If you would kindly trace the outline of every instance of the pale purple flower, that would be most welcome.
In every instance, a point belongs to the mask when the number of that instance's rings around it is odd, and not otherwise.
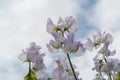
[[[48,45],[47,43],[47,46],[48,50],[52,53],[57,53],[60,47],[61,47],[61,43],[57,41],[51,40],[50,41]]]
[[[105,42],[109,42],[110,45],[113,41],[113,38],[111,34],[110,33],[106,33],[105,38],[106,38]]]
[[[68,32],[73,33],[75,33],[78,29],[77,23],[75,19],[71,16],[69,17],[67,17],[65,18],[66,26],[65,28],[68,29]]]
[[[70,66],[68,61],[67,58],[68,57],[62,56],[58,56],[56,60],[54,61],[57,65],[58,66],[54,69],[53,74],[53,78],[55,78],[55,80],[75,80],[74,77],[73,73]],[[76,72],[77,78],[79,74],[80,73],[76,71],[75,74]],[[75,64],[74,66],[73,66],[75,70],[76,68]]]
[[[84,46],[87,50],[92,51],[93,49],[93,43],[91,39],[89,38],[87,38],[87,41],[84,45]]]
[[[62,33],[59,33],[56,32],[52,33],[52,34],[55,40],[61,43],[63,43],[65,39],[65,38]]]
[[[95,66],[91,69],[93,70],[97,70],[95,71],[100,72],[100,70],[103,64],[101,59],[98,59],[97,56],[92,60],[94,60],[94,64]]]
[[[56,32],[59,30],[57,26],[57,25],[54,24],[50,18],[47,20],[47,26],[46,24],[47,28],[47,32],[51,33]]]
[[[44,53],[39,55],[36,57],[35,63],[34,61],[33,66],[33,67],[35,71],[45,70],[46,68],[46,66],[45,66],[43,58],[44,58],[45,54]]]
[[[102,53],[104,56],[109,57],[107,56],[112,56],[116,54],[116,51],[115,50],[111,52],[108,48],[109,44],[109,42],[105,42],[103,47],[100,49],[98,53]]]
[[[101,67],[101,72],[110,73],[112,71],[117,72],[115,71],[119,70],[120,67],[119,64],[120,63],[118,59],[116,59],[108,58],[107,61],[108,62]]]
[[[92,43],[93,41],[93,45],[96,49],[97,48],[102,44],[100,43],[103,43],[109,42],[110,45],[113,41],[113,38],[111,34],[105,32],[101,33],[102,32],[98,32],[94,35],[93,34],[93,39]]]
[[[80,56],[85,52],[85,48],[84,48],[82,43],[78,42],[74,42],[74,34],[70,34],[66,37],[69,37],[64,41],[64,45],[63,49],[65,53],[75,53],[76,56]]]
[[[77,30],[78,29],[76,20],[71,16],[70,17],[66,17],[64,21],[61,17],[60,17],[56,26],[49,17],[48,21],[47,19],[47,32],[51,33],[58,32],[65,33],[66,32],[71,33],[75,33]]]
[[[37,46],[35,42],[31,42],[30,44],[30,48],[29,46],[26,50],[23,50],[23,54],[22,52],[18,57],[20,59],[24,62],[28,61],[29,62],[34,62],[36,58],[40,53],[40,51],[38,51],[42,48],[39,46]]]

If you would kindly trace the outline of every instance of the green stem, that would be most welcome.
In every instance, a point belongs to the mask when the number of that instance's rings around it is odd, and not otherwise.
[[[29,62],[29,73],[31,69],[31,62]]]
[[[77,80],[77,78],[73,67],[69,54],[67,52],[67,57],[71,68],[74,76],[75,78],[75,80]]]

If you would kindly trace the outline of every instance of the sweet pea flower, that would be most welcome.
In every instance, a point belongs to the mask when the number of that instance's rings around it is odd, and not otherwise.
[[[119,66],[120,61],[117,59],[108,58],[107,61],[108,62],[101,67],[101,72],[110,73],[112,71],[116,72],[116,71],[120,69],[120,64]]]
[[[57,42],[63,43],[65,39],[65,38],[62,33],[60,33],[54,32],[56,33],[52,33],[52,35],[56,41],[59,41]]]
[[[61,17],[60,17],[56,26],[49,17],[48,21],[47,19],[47,26],[46,24],[47,28],[47,32],[51,33],[58,32],[65,33],[66,32],[71,33],[75,33],[77,30],[78,29],[76,20],[71,16],[70,17],[66,17],[64,21]]]
[[[80,56],[83,55],[84,51],[85,53],[85,48],[84,48],[82,43],[78,42],[74,42],[74,34],[70,34],[66,37],[69,37],[64,41],[63,45],[64,43],[64,45],[63,49],[65,53],[75,53],[76,56]]]
[[[54,61],[57,65],[58,66],[54,69],[53,74],[53,78],[56,80],[75,80],[74,76],[68,61],[67,58],[68,57],[62,56],[58,56],[56,60]],[[76,70],[75,74],[76,72],[77,78],[79,74]],[[74,69],[76,69],[76,67],[74,64]],[[77,79],[80,80],[82,79]]]
[[[109,42],[105,42],[103,47],[100,49],[98,53],[102,53],[104,56],[109,57],[107,56],[112,56],[116,54],[116,51],[115,50],[111,52],[108,48],[109,44]]]
[[[35,62],[33,63],[33,67],[35,71],[45,70],[46,68],[45,63],[44,65],[43,57],[45,56],[44,52],[43,54],[38,55],[36,58]]]
[[[46,24],[47,28],[47,32],[50,33],[56,32],[60,30],[57,26],[57,25],[54,24],[50,18],[47,20],[47,26]]]
[[[98,33],[93,36],[93,40],[94,46],[99,45],[102,43],[109,42],[110,45],[113,41],[113,36],[112,38],[111,34],[105,32],[101,33],[102,32],[96,32]]]
[[[58,51],[61,47],[61,43],[57,41],[51,40],[50,41],[48,45],[47,43],[47,46],[48,50],[52,53],[57,53]]]
[[[92,51],[93,49],[93,43],[91,39],[89,38],[87,38],[87,42],[83,45],[87,50]]]
[[[37,46],[35,42],[31,42],[30,45],[31,46],[25,49],[27,50],[23,50],[23,53],[22,53],[17,57],[24,62],[34,62],[36,58],[40,53],[40,51],[38,51],[42,48],[39,46]]]

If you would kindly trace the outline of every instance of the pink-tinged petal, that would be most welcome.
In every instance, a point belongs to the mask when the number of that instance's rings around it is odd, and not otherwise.
[[[81,47],[80,46],[75,54],[77,57],[82,56],[85,52],[85,48]]]
[[[47,47],[50,53],[57,53],[58,51],[58,49],[56,49],[52,46],[48,44],[47,43]]]
[[[55,32],[55,30],[57,27],[52,21],[50,18],[47,20],[47,26],[46,24],[47,28],[47,31],[48,33]]]
[[[18,58],[24,62],[28,61],[27,60],[27,52],[26,54],[23,50],[23,53],[19,54]]]
[[[93,44],[91,39],[89,38],[87,38],[87,42],[83,45],[87,50],[92,51],[93,49]]]

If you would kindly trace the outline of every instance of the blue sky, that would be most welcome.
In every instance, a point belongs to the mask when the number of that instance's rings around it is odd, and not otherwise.
[[[117,51],[116,58],[120,56],[120,48],[119,50],[120,42],[119,44],[120,36],[120,30],[119,25],[120,27],[120,4],[119,6],[120,2],[119,0],[70,0],[20,0],[0,0],[0,52],[1,50],[0,57],[0,76],[1,80],[23,80],[23,76],[27,73],[27,64],[24,63],[18,59],[18,55],[22,52],[22,49],[26,48],[29,44],[30,42],[34,41],[40,45],[43,49],[41,50],[47,54],[45,58],[46,65],[52,68],[51,64],[49,63],[53,60],[51,56],[56,56],[50,54],[47,49],[46,46],[46,42],[47,44],[52,37],[51,36],[51,35],[46,32],[46,26],[47,18],[51,17],[56,24],[59,17],[65,18],[67,16],[71,16],[75,17],[78,22],[79,26],[79,30],[76,34],[76,40],[80,40],[85,43],[85,39],[93,34],[98,31],[105,31],[109,32],[113,35],[114,39],[113,43],[110,47],[111,49],[115,48]],[[93,67],[93,63],[92,59],[94,56],[96,51],[92,52],[86,52],[86,54],[78,58],[73,58],[72,60],[77,66],[80,73],[80,77],[81,77],[85,80],[92,80],[94,77],[94,72],[90,69]],[[48,64],[48,60],[50,61]],[[44,33],[44,38],[43,36]]]

